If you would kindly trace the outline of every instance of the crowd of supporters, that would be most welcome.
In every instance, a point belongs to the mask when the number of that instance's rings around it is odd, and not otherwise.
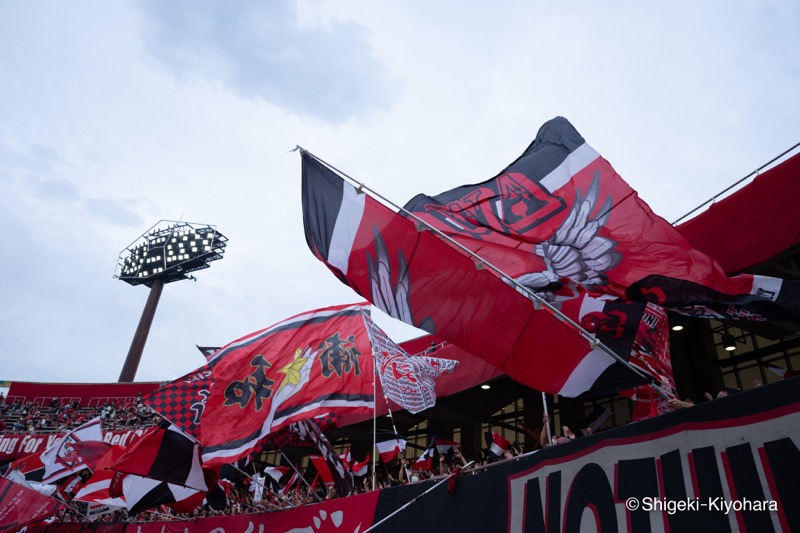
[[[103,420],[103,427],[107,432],[119,429],[134,429],[151,427],[155,422],[154,414],[143,404],[140,397],[135,397],[112,399],[94,407],[80,406],[78,399],[51,398],[35,401],[24,401],[20,398],[7,399],[0,393],[0,433],[16,433],[43,434],[61,433],[77,427],[98,416]]]
[[[277,482],[268,476],[258,475],[266,465],[251,462],[245,469],[249,474],[233,466],[224,469],[218,487],[190,512],[178,512],[168,506],[161,506],[130,516],[125,509],[114,509],[91,517],[87,503],[66,499],[69,508],[60,512],[56,519],[60,522],[135,522],[139,521],[188,520],[206,517],[265,511],[274,511],[339,497],[336,487],[321,483],[312,464],[300,471],[297,477],[291,470]],[[15,433],[61,433],[73,429],[98,416],[103,420],[103,430],[146,428],[154,425],[157,419],[141,400],[141,396],[137,398],[111,399],[93,407],[80,406],[78,400],[66,398],[52,398],[35,402],[12,399],[0,398],[0,431]],[[388,463],[377,462],[374,477],[371,464],[366,475],[355,477],[351,494],[384,489],[403,484],[442,479],[452,474],[467,475],[478,473],[490,463],[510,459],[525,452],[520,443],[511,444],[497,455],[487,448],[474,457],[464,457],[458,445],[436,456],[433,461],[421,463],[410,457],[399,456]],[[57,483],[62,490],[75,478],[67,478]],[[92,474],[88,469],[78,475],[84,482]],[[548,445],[536,439],[535,449]]]
[[[91,519],[97,522],[189,521],[200,518],[266,511],[278,511],[339,497],[335,486],[321,483],[313,466],[300,469],[298,477],[291,470],[277,483],[268,476],[263,477],[254,475],[263,465],[255,466],[251,463],[247,468],[251,474],[233,467],[223,467],[218,491],[208,495],[198,507],[189,512],[177,512],[168,506],[146,510],[132,516],[124,509],[114,510]],[[413,459],[399,457],[386,464],[378,462],[374,481],[371,470],[363,476],[355,476],[351,494],[359,494],[374,490],[381,490],[404,484],[447,479],[451,474],[468,475],[477,473],[490,463],[515,457],[520,453],[517,446],[513,445],[500,457],[493,456],[488,451],[476,460],[467,460],[457,447],[441,454],[430,466],[420,469]],[[72,501],[69,508],[61,512],[57,518],[59,522],[87,522],[88,505],[82,502]]]

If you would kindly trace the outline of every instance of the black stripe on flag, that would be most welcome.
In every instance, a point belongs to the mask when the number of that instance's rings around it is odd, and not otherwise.
[[[334,175],[318,161],[304,152],[302,158],[302,198],[304,227],[308,246],[324,259],[328,260],[334,230],[343,199],[343,180]]]
[[[184,485],[189,477],[193,463],[194,443],[188,438],[169,427],[163,434],[162,441],[150,469],[149,477],[168,481],[175,484]]]

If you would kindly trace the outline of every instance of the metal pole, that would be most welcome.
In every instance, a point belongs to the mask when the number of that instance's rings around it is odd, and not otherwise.
[[[737,186],[755,174],[757,174],[762,170],[787,154],[799,146],[800,146],[800,142],[793,146],[782,153],[748,174],[736,182],[719,193],[672,222],[673,227],[706,205],[713,202],[718,198]]]
[[[282,450],[281,452],[282,456],[289,464],[292,468],[298,475],[298,476],[308,488],[310,492],[318,502],[321,502],[322,500],[312,488],[308,482],[294,465],[288,458]]]
[[[133,382],[154,317],[155,313],[164,285],[164,279],[156,278],[153,283],[146,303],[124,364],[118,380],[119,383],[128,383]]]
[[[377,412],[377,381],[378,377],[377,362],[376,362],[373,353],[373,368],[374,366],[373,385],[373,446],[372,451],[373,457],[372,480],[372,490],[374,491],[376,487],[376,473],[377,455],[376,434],[377,428],[376,424]]]
[[[545,308],[557,319],[571,328],[588,342],[594,348],[598,348],[649,384],[654,391],[666,400],[671,399],[655,381],[652,377],[648,376],[632,365],[586,330],[529,288],[503,272],[502,270],[485,260],[479,255],[421,219],[415,214],[395,204],[362,183],[358,181],[298,145],[296,149],[312,157],[354,184],[358,185],[357,191],[367,191],[415,221],[419,231],[427,230],[451,246],[460,250],[476,261],[476,267],[489,269],[533,302],[535,309]]]
[[[549,414],[547,404],[547,400],[546,395],[543,391],[542,394],[543,411],[545,416],[549,419]],[[550,426],[549,422],[545,424],[547,433],[548,441],[549,446],[552,442],[552,435]]]

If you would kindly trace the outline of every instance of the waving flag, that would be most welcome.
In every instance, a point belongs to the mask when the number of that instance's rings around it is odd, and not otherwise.
[[[346,183],[325,165],[307,153],[303,153],[303,203],[306,240],[312,251],[338,278],[391,316],[443,338],[502,370],[515,380],[538,390],[572,397],[584,394],[600,395],[632,387],[645,381],[588,341],[548,310],[536,310],[532,302],[464,252],[443,241]],[[592,297],[583,291],[563,303],[562,311],[575,322],[581,324],[624,360],[629,359],[644,307],[644,302],[613,302]]]
[[[796,331],[800,320],[800,284],[762,276],[742,275],[730,278],[713,259],[693,248],[679,232],[650,209],[602,157],[590,147],[566,119],[558,117],[543,125],[536,138],[523,154],[496,177],[475,185],[465,185],[432,197],[418,194],[405,208],[532,289],[553,295],[567,279],[581,285],[595,295],[607,295],[652,302],[688,315],[725,319],[786,323]]]
[[[122,496],[112,497],[109,492],[109,489],[116,472],[110,468],[125,452],[127,448],[117,445],[112,446],[98,463],[92,475],[76,495],[75,500],[88,502],[106,505],[114,507],[125,507],[125,500]]]
[[[0,477],[0,531],[19,531],[25,526],[47,518],[66,508],[64,504],[53,498],[41,494],[34,490],[12,481],[6,478]]]
[[[83,456],[96,460],[104,454],[108,446],[104,443],[100,417],[96,417],[77,428],[69,432],[57,440],[42,452],[40,458],[45,470],[41,481],[45,483],[51,483],[92,465],[91,459],[88,463]]]
[[[510,446],[510,442],[497,432],[492,432],[491,434],[487,433],[484,435],[487,442],[489,454],[489,462],[493,462],[502,458]]]
[[[137,475],[207,492],[208,487],[205,481],[200,458],[200,445],[167,421],[160,425],[155,427],[130,446],[125,454],[118,458],[112,466],[113,470]]]
[[[211,465],[232,462],[252,452],[264,437],[293,422],[329,412],[370,412],[374,404],[372,358],[368,356],[371,350],[361,311],[366,303],[331,307],[302,313],[233,342],[218,351],[209,363],[213,381],[201,420],[201,436],[204,463]]]
[[[211,371],[209,367],[204,366],[178,379],[163,385],[143,398],[143,402],[164,418],[171,422],[196,439],[200,438],[199,424],[211,386]]]
[[[129,474],[122,479],[123,493],[129,515],[134,516],[143,511],[162,505],[177,506],[180,512],[187,512],[199,506],[205,496],[203,491]]]
[[[25,456],[9,463],[8,468],[9,473],[16,470],[27,482],[42,482],[45,472],[45,467],[41,460],[41,452]]]
[[[375,361],[383,390],[387,397],[411,413],[417,413],[434,406],[436,402],[435,389],[435,380],[443,374],[453,372],[460,362],[453,360],[423,356],[411,356],[389,338],[366,313],[365,319]]]
[[[357,462],[353,463],[351,471],[354,477],[361,477],[367,474],[369,469],[370,459],[371,459],[370,454],[367,454],[365,460],[361,462]]]
[[[320,478],[325,485],[334,485],[334,480],[333,475],[324,457],[315,455],[311,455],[307,457],[314,466]]]
[[[376,435],[376,447],[379,453],[380,458],[382,462],[387,463],[398,456],[406,448],[407,442],[402,436],[392,433],[386,433]]]
[[[277,484],[283,476],[289,471],[289,467],[279,466],[269,466],[264,468],[264,474],[268,476]]]
[[[324,460],[328,467],[328,473],[324,472],[324,468],[316,462],[313,463],[318,467],[318,473],[327,485],[330,481],[336,485],[337,494],[341,497],[347,496],[351,493],[353,486],[353,477],[349,468],[344,462],[341,457],[335,450],[325,435],[313,421],[309,420],[301,420],[292,425],[293,429],[297,432],[305,439],[315,443],[321,454],[320,458]]]

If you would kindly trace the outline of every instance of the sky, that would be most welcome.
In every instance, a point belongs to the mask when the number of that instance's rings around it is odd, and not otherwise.
[[[555,116],[567,117],[592,147],[605,157],[655,212],[671,222],[800,141],[800,4],[794,1],[694,2],[385,1],[135,1],[0,2],[0,221],[4,247],[0,264],[0,381],[116,382],[149,292],[114,278],[119,252],[161,219],[212,224],[230,240],[224,258],[196,274],[197,281],[181,281],[165,286],[135,381],[171,381],[205,363],[196,346],[218,346],[306,310],[363,300],[340,282],[308,251],[303,234],[300,194],[300,156],[289,151],[298,144],[401,206],[418,193],[435,194],[494,176],[526,148],[542,124]],[[418,332],[384,316],[377,320],[398,342]]]

